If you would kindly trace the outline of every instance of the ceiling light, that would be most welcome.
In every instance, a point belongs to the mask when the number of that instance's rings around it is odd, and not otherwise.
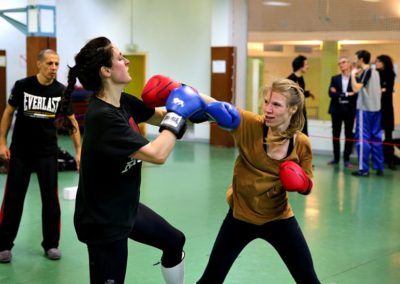
[[[382,1],[380,0],[362,0],[366,2],[376,3]]]
[[[253,42],[248,42],[248,44],[247,45],[249,50],[257,50],[262,51],[264,49],[264,45],[263,43]]]
[[[275,44],[282,45],[321,45],[323,42],[320,40],[301,40],[303,41],[297,40],[298,41],[292,40],[294,41],[271,41],[266,44],[272,44],[277,45]]]
[[[339,40],[338,43],[340,45],[356,45],[373,44],[386,44],[391,42],[387,40]]]
[[[291,5],[290,3],[282,1],[263,1],[263,3],[264,5],[275,6],[283,7]]]

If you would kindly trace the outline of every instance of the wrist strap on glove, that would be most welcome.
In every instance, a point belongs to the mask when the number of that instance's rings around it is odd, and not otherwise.
[[[173,133],[177,138],[177,139],[181,139],[183,136],[186,130],[186,123],[185,119],[181,116],[173,112],[168,112],[163,119],[160,125],[159,132],[161,132],[165,129],[166,129]]]

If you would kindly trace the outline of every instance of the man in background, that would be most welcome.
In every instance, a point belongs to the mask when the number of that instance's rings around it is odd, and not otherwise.
[[[352,88],[351,81],[351,71],[352,67],[349,59],[345,57],[341,57],[338,63],[340,71],[340,74],[333,76],[328,91],[330,98],[329,112],[331,116],[332,125],[333,147],[333,160],[329,161],[327,165],[337,165],[340,161],[340,137],[343,123],[344,125],[344,131],[345,137],[343,157],[344,167],[349,169],[353,167],[350,162],[350,156],[352,152],[353,142],[353,130],[356,111],[356,103],[357,97]]]
[[[36,172],[37,174],[42,202],[42,226],[43,240],[41,244],[48,259],[57,260],[61,258],[61,253],[59,249],[61,210],[58,196],[57,137],[57,131],[55,125],[55,120],[64,91],[65,87],[56,80],[59,63],[59,57],[54,50],[47,49],[39,52],[37,62],[38,74],[16,81],[3,114],[0,125],[0,157],[8,162],[9,166],[3,201],[0,213],[0,262],[5,263],[10,262],[12,258],[11,250],[18,231],[23,211],[24,201],[29,184],[31,173]],[[76,152],[77,167],[79,168],[80,154],[81,148],[79,127],[71,108],[68,112],[68,117],[74,128],[71,136]],[[12,123],[13,115],[17,111],[10,148],[7,145],[7,136]]]
[[[356,111],[356,126],[355,135],[357,152],[359,161],[358,170],[351,173],[355,176],[365,177],[369,176],[369,161],[371,156],[373,166],[378,176],[384,176],[384,160],[382,140],[381,117],[381,92],[380,79],[378,71],[370,66],[371,54],[365,50],[360,50],[356,52],[355,67],[351,73],[351,82],[353,91],[358,93]]]

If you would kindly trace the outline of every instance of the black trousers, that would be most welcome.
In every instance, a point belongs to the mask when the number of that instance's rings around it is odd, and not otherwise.
[[[350,160],[350,155],[351,155],[354,143],[353,140],[354,138],[353,131],[355,119],[355,111],[348,109],[344,109],[331,114],[332,123],[333,151],[334,157],[334,161],[339,162],[340,160],[340,142],[341,130],[344,123],[344,129],[345,139],[343,156],[343,160],[346,162]]]
[[[232,265],[244,247],[252,241],[258,238],[265,240],[275,248],[288,268],[296,283],[301,284],[307,284],[320,283],[315,272],[311,255],[307,244],[295,217],[287,219],[274,221],[261,225],[256,225],[241,221],[234,218],[231,209],[223,222],[215,242],[206,269],[197,284],[218,284],[223,283]]]
[[[43,240],[41,244],[44,249],[56,248],[59,246],[61,217],[61,213],[58,192],[58,183],[57,154],[45,157],[33,158],[25,158],[17,157],[12,155],[10,160],[0,217],[0,250],[10,250],[13,246],[19,227],[23,211],[24,202],[32,172],[36,171],[39,184],[42,203],[42,228]]]
[[[145,205],[139,204],[136,221],[129,238],[133,240],[159,249],[163,252],[161,260],[161,264],[165,267],[173,267],[180,263],[182,259],[183,248],[185,241],[185,237],[183,233],[172,226],[167,221]],[[114,242],[96,245],[87,245],[88,249],[90,269],[90,284],[120,284],[124,283],[127,266],[128,252],[128,237]]]
[[[384,161],[389,165],[394,165],[395,160],[394,153],[394,146],[392,145],[384,145],[383,149],[384,151]],[[384,142],[389,144],[393,144],[394,143],[392,135],[392,132],[394,131],[390,130],[384,129],[385,138]]]
[[[302,131],[302,133],[306,134],[308,137],[308,120],[307,115],[306,108],[305,105],[303,109],[304,121],[304,125]]]

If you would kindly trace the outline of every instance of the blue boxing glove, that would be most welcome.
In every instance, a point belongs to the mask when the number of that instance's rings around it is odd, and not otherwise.
[[[162,121],[160,125],[160,132],[165,129],[169,130],[177,136],[177,139],[180,139],[183,135],[185,131],[186,127],[186,120],[195,114],[203,111],[205,107],[205,103],[198,93],[192,88],[188,86],[182,86],[182,87],[174,89],[170,94],[166,102],[166,108],[168,112]]]
[[[189,118],[190,122],[195,123],[200,123],[205,122],[209,120],[209,116],[206,113],[204,109],[199,111],[194,114]]]
[[[238,111],[234,106],[226,102],[219,101],[213,102],[208,104],[205,109],[206,114],[222,128],[229,130],[235,129],[239,126],[240,122],[240,115]]]
[[[203,108],[192,115],[189,119],[191,123],[201,123],[209,120],[209,118],[207,114],[206,114],[204,109],[206,104],[201,96],[195,88],[191,87],[199,96],[200,98],[203,102],[204,108]],[[183,85],[185,85],[184,83]]]

